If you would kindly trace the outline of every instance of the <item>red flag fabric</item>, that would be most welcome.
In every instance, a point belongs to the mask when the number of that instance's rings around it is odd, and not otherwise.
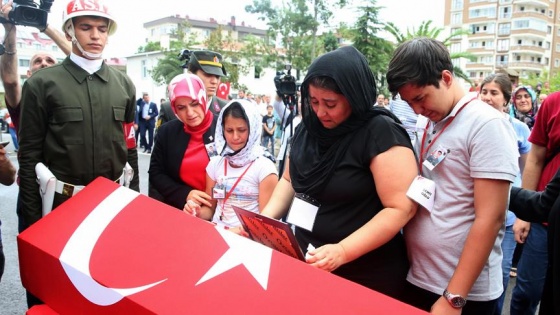
[[[216,94],[217,97],[226,100],[228,100],[228,96],[230,93],[230,82],[221,82],[219,86],[218,87]]]
[[[103,178],[98,178],[75,196],[19,235],[17,239],[22,282],[27,289],[46,303],[50,309],[59,314],[128,314],[213,314],[222,313],[245,314],[335,314],[427,314],[422,311],[349,281],[321,270],[250,240],[225,230]]]

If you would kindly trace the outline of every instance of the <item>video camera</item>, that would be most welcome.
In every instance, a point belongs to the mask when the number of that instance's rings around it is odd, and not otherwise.
[[[292,67],[288,62],[285,66],[287,73],[281,72],[283,71],[278,71],[276,77],[275,75],[274,81],[276,88],[277,92],[281,97],[286,96],[295,96],[297,92],[297,88],[296,81],[295,77],[291,75],[291,71]]]
[[[13,0],[12,10],[8,14],[9,19],[7,21],[12,24],[34,27],[38,28],[41,31],[45,30],[47,23],[47,17],[54,0],[40,0],[40,6],[32,0]],[[2,20],[6,20],[2,18]]]
[[[191,57],[191,51],[187,49],[183,49],[179,52],[178,57],[178,59],[181,61],[185,61],[183,65],[182,64],[182,68],[188,68],[188,64]]]

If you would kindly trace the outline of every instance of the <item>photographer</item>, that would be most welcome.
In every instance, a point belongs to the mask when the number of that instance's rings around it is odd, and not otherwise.
[[[272,105],[273,105],[275,111],[279,116],[281,120],[281,127],[282,131],[281,144],[277,157],[279,168],[279,174],[283,173],[285,158],[288,153],[288,144],[294,130],[301,120],[301,117],[299,107],[299,92],[297,87],[296,80],[291,74],[291,64],[286,64],[287,75],[283,72],[279,71],[274,79],[276,90],[276,95]],[[295,108],[296,104],[299,108]]]
[[[10,19],[10,15],[13,11],[14,6],[13,1],[9,2],[1,6],[0,11],[2,15],[0,19],[5,30],[4,40],[3,44],[4,52],[0,58],[0,77],[3,83],[5,91],[5,101],[9,112],[16,130],[18,130],[20,112],[19,105],[21,98],[21,82],[18,72],[18,59],[16,47],[17,31],[17,27]],[[28,78],[38,70],[44,68],[54,65],[57,61],[53,55],[47,52],[39,52],[32,56],[27,74]],[[42,31],[54,41],[57,45],[66,55],[70,54],[71,46],[62,33],[49,25],[47,25]]]
[[[15,168],[7,155],[6,149],[0,144],[0,184],[8,186],[13,184],[15,180],[16,169]],[[3,275],[5,260],[3,250],[1,234],[0,232],[0,281]],[[0,225],[1,227],[1,220]]]

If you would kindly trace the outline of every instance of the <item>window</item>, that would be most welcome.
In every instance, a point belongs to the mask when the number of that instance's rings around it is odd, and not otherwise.
[[[488,7],[486,8],[480,8],[470,9],[469,12],[469,18],[484,18],[482,17],[491,18],[495,18],[496,16],[496,7]]]
[[[463,8],[463,0],[453,0],[452,3],[452,8],[450,9],[455,10],[462,10]]]
[[[547,32],[547,25],[545,21],[538,19],[529,18],[525,19],[515,20],[513,23],[512,29],[514,30],[527,29],[534,30],[542,32]]]
[[[508,56],[506,55],[497,55],[496,58],[496,65],[499,66],[507,66],[508,64]]]
[[[148,76],[147,62],[146,60],[142,60],[141,63],[141,75],[143,79],[146,79]]]
[[[555,59],[554,66],[555,67],[557,68],[560,67],[560,59]]]
[[[512,18],[511,17],[511,7],[509,6],[505,6],[507,7],[501,7],[500,10],[499,14],[499,18],[506,19]]]
[[[458,12],[456,13],[452,13],[451,18],[451,24],[461,24],[462,22],[462,12]]]
[[[498,35],[509,35],[510,33],[511,24],[509,23],[502,23],[498,25]]]
[[[509,39],[499,39],[497,43],[497,50],[500,51],[509,51]]]
[[[556,44],[556,52],[560,52],[560,44]]]
[[[30,65],[30,60],[28,59],[19,59],[18,63],[19,65],[19,67],[24,67],[28,68]]]
[[[450,53],[457,53],[461,52],[461,43],[452,43],[450,46],[449,51],[450,49]]]

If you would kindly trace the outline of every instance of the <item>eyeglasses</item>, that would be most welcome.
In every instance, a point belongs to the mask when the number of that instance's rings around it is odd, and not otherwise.
[[[518,100],[520,100],[524,98],[526,99],[530,99],[531,97],[530,95],[526,94],[522,94],[520,95],[516,95],[515,99]]]

